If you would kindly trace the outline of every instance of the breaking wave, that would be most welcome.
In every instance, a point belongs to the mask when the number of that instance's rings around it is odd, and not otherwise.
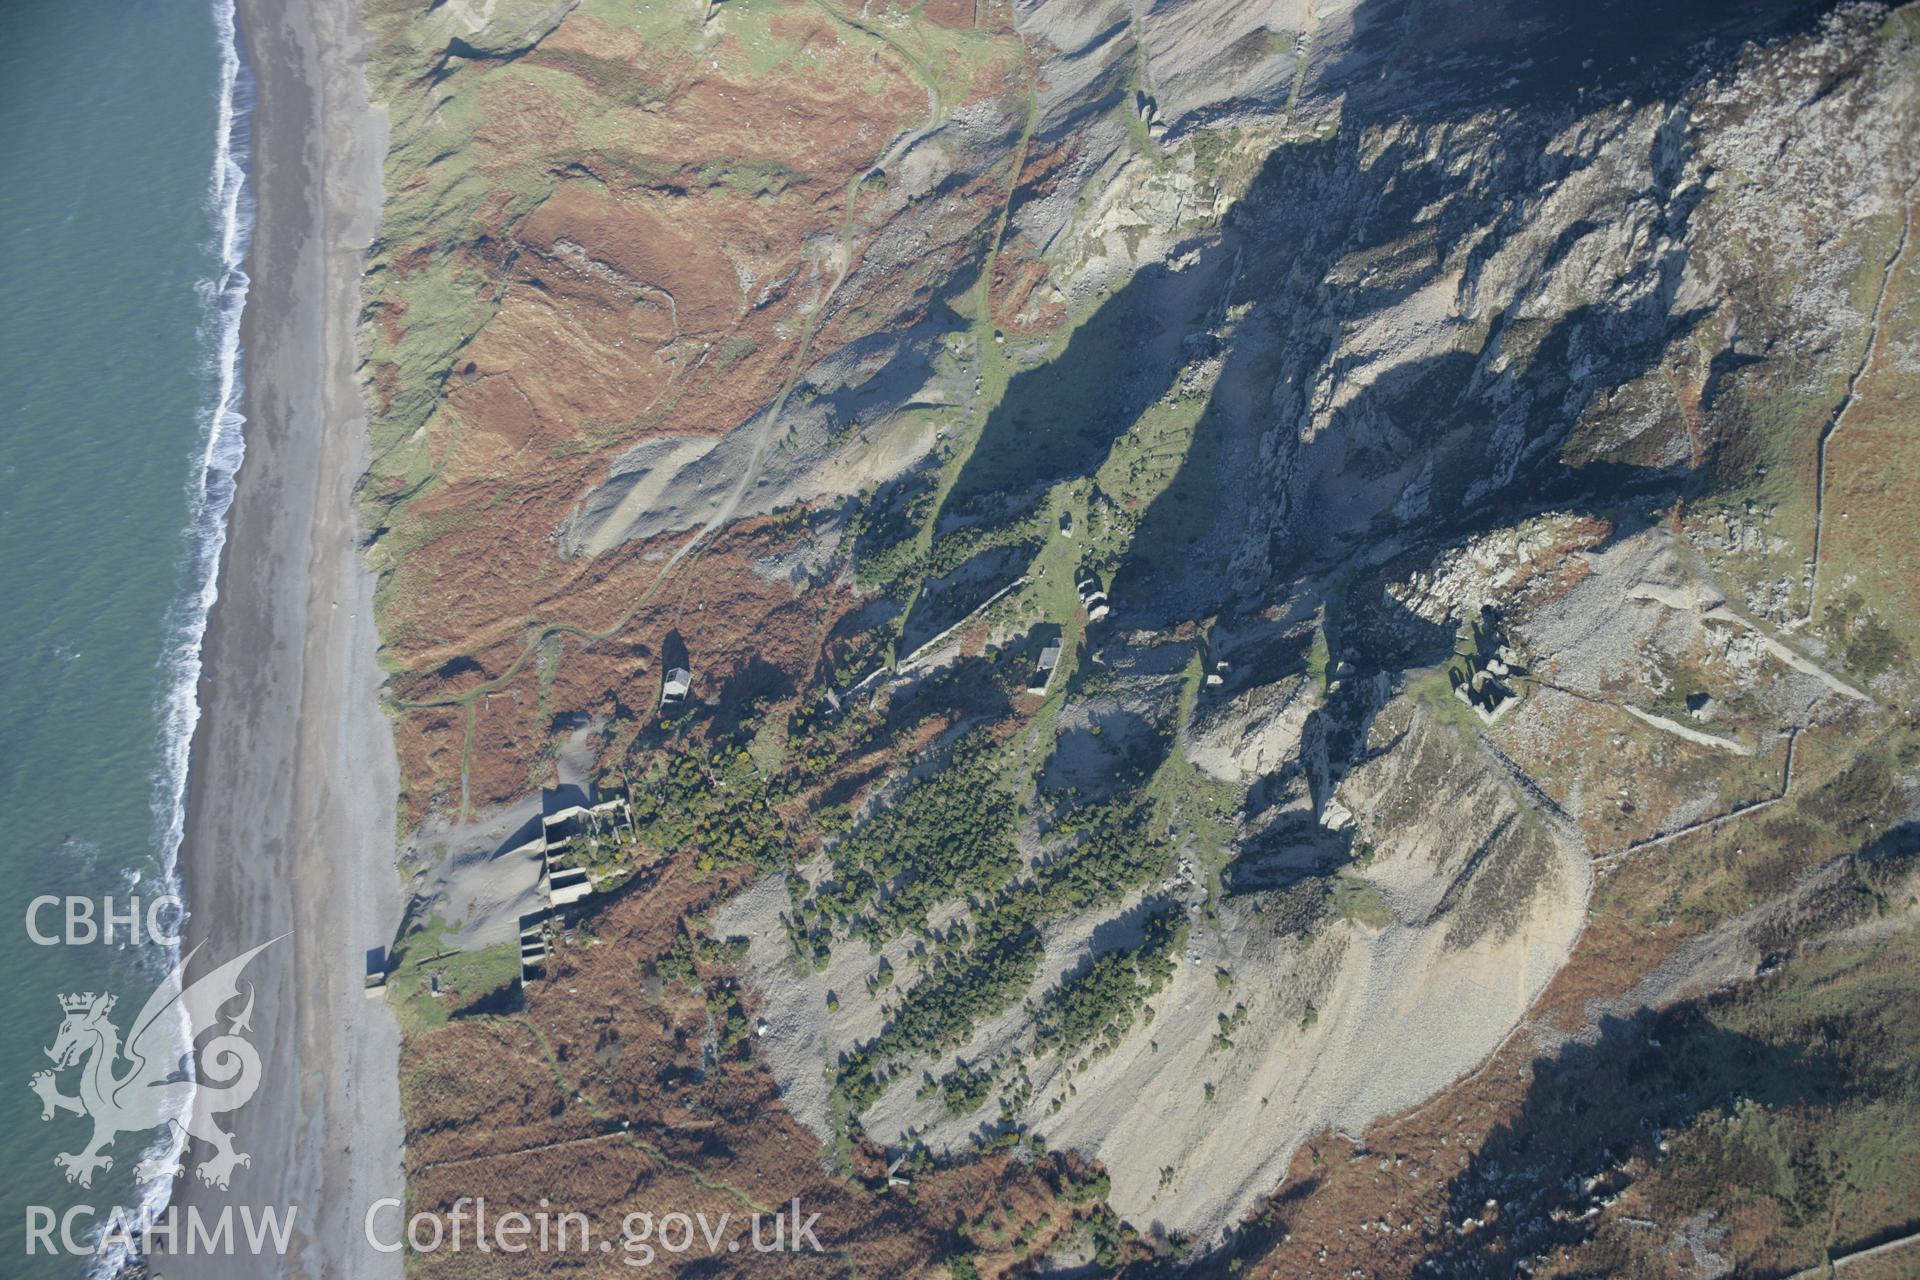
[[[244,455],[240,326],[250,281],[243,268],[253,228],[254,204],[247,180],[255,90],[252,74],[241,56],[236,32],[234,0],[214,0],[213,13],[219,60],[216,141],[207,205],[214,231],[212,273],[197,284],[203,311],[201,336],[210,391],[200,415],[200,449],[190,483],[185,596],[174,607],[162,664],[169,681],[162,708],[162,754],[154,780],[153,812],[160,874],[168,893],[181,894],[179,855],[184,835],[190,749],[200,714],[198,691],[207,621],[218,594],[218,575],[236,479]],[[173,1180],[160,1176],[140,1186],[139,1222],[149,1223],[166,1210]],[[171,1165],[185,1152],[182,1128],[172,1125],[148,1157],[168,1156]],[[98,1255],[95,1276],[114,1276],[128,1259],[123,1246]],[[180,1029],[184,1054],[192,1035],[182,1009]],[[176,944],[165,958],[168,969],[180,962]]]

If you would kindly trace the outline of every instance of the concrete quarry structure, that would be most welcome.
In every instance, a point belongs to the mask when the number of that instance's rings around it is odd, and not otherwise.
[[[541,816],[541,834],[512,852],[538,855],[542,861],[541,882],[545,889],[548,905],[542,910],[523,915],[519,922],[521,981],[541,967],[547,953],[546,925],[557,913],[587,898],[596,890],[589,872],[584,866],[558,864],[555,857],[573,849],[576,841],[584,841],[591,852],[602,841],[633,832],[632,809],[624,793],[591,805],[574,804]]]

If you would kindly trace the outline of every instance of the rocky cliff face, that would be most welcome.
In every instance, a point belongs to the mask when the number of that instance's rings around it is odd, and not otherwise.
[[[1698,997],[1709,954],[1681,944],[1856,864],[1896,916],[1915,804],[1913,531],[1900,497],[1920,463],[1911,428],[1920,273],[1909,245],[1920,162],[1920,18],[1875,6],[1606,4],[1563,13],[1496,3],[775,3],[396,5],[372,4],[394,130],[387,219],[369,278],[367,340],[380,458],[365,484],[412,816],[432,838],[550,782],[563,741],[637,798],[634,836],[596,876],[718,876],[709,932],[748,940],[709,983],[743,977],[765,1032],[742,1051],[829,1151],[857,1138],[950,1162],[1038,1140],[1101,1162],[1111,1209],[1158,1250],[1195,1239],[1286,1270],[1280,1234],[1238,1229],[1284,1184],[1319,1205],[1295,1155],[1427,1101],[1481,1089],[1505,1053],[1560,1051],[1596,1023]],[[1368,1264],[1407,1267],[1485,1224],[1452,1203]],[[1489,1234],[1481,1263],[1599,1246],[1611,1217],[1572,1231]],[[1811,1239],[1792,1214],[1739,1220],[1784,1259]],[[1116,1251],[1110,1236],[1049,1220],[1054,1256]],[[1761,952],[1719,949],[1716,981],[1748,977]],[[1803,941],[1859,919],[1825,907],[1800,916]],[[661,671],[686,666],[695,695],[661,708]]]

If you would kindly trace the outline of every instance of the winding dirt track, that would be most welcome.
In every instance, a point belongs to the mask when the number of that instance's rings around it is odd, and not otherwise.
[[[708,541],[736,515],[744,498],[759,479],[777,436],[782,413],[808,362],[814,340],[831,301],[850,273],[853,259],[855,200],[860,184],[898,152],[938,127],[945,109],[931,68],[896,40],[854,19],[826,0],[815,0],[817,7],[837,21],[885,44],[905,59],[928,87],[928,122],[892,138],[874,161],[847,183],[846,208],[833,253],[836,275],[814,304],[782,389],[764,414],[745,468],[719,507],[663,564],[651,583],[607,629],[597,632],[576,624],[558,623],[542,627],[528,642],[518,657],[498,676],[458,695],[417,701],[392,699],[394,707],[403,710],[458,706],[464,712],[460,813],[468,812],[469,776],[475,721],[474,709],[480,699],[508,684],[548,639],[568,635],[592,643],[608,639],[622,631],[666,586],[683,563],[694,564]],[[1018,166],[1010,182],[1018,182]]]

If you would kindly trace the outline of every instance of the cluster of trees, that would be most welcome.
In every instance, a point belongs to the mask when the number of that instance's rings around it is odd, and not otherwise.
[[[748,1042],[750,1029],[745,1010],[732,983],[717,984],[709,990],[706,1002],[717,1056],[722,1057],[737,1053],[742,1045]]]
[[[1097,1205],[1087,1219],[1086,1231],[1092,1249],[1094,1266],[1101,1272],[1111,1274],[1118,1271],[1127,1258],[1129,1247],[1139,1238],[1134,1229],[1122,1222],[1109,1207],[1102,1203]]]
[[[664,984],[680,983],[690,991],[699,991],[701,982],[696,961],[694,940],[682,934],[669,950],[658,957],[654,963],[654,971]]]
[[[811,921],[801,910],[781,914],[781,921],[794,956],[803,962],[810,963],[816,972],[825,970],[831,961],[833,940],[830,930]],[[789,878],[790,886],[803,883],[797,875]]]
[[[1119,1220],[1104,1203],[1111,1189],[1107,1174],[1072,1161],[1044,1161],[1047,1179],[1060,1203],[1075,1210],[1063,1236],[1053,1236],[1053,1247],[1069,1254],[1082,1244],[1099,1265],[1103,1274],[1113,1274],[1139,1252],[1132,1247],[1139,1236]],[[1050,1234],[1058,1221],[1050,1206],[1041,1204],[1035,1217],[998,1203],[983,1208],[977,1217],[962,1217],[948,1236],[948,1251],[939,1260],[953,1280],[979,1280],[978,1252],[1010,1253],[1017,1262],[1009,1275],[1031,1272],[1030,1260],[1043,1234]],[[1017,1135],[1001,1134],[978,1144],[981,1148],[1004,1150],[1024,1143]],[[1045,1156],[1045,1142],[1031,1136],[1023,1141],[1035,1157]]]
[[[855,1116],[877,1099],[887,1086],[889,1066],[896,1060],[939,1053],[965,1042],[980,1021],[1004,1011],[1032,984],[1042,951],[1041,928],[1048,922],[1118,900],[1129,891],[1166,872],[1172,849],[1154,829],[1150,806],[1143,802],[1088,807],[1071,815],[1075,837],[1064,851],[980,905],[971,930],[956,930],[957,946],[939,950],[930,973],[909,991],[882,1034],[844,1058],[836,1077],[836,1088]],[[1164,982],[1179,942],[1163,937],[1153,947],[1146,972]]]
[[[725,866],[749,864],[768,871],[787,864],[787,844],[784,831],[769,802],[767,781],[744,748],[730,744],[708,750],[693,746],[675,746],[631,788],[630,797],[638,840],[670,855],[693,846],[701,872]]]
[[[1087,970],[1052,989],[1041,1002],[1036,1021],[1035,1049],[1073,1055],[1090,1046],[1097,1055],[1116,1047],[1131,1028],[1141,1008],[1168,980],[1187,933],[1187,921],[1175,912],[1161,912],[1148,919],[1140,946],[1110,951],[1096,958]]]
[[[960,1062],[940,1078],[936,1086],[949,1115],[960,1117],[975,1111],[985,1103],[995,1087],[995,1077],[992,1071]]]
[[[939,537],[930,548],[924,572],[927,577],[939,578],[954,572],[975,555],[989,549],[1023,542],[1029,544],[1028,557],[1038,552],[1043,540],[1037,517],[1031,515],[1019,520],[991,525],[978,524],[961,526]]]
[[[1216,1052],[1230,1050],[1233,1046],[1232,1034],[1247,1020],[1248,1012],[1244,1003],[1238,1003],[1231,1013],[1223,1011],[1217,1014],[1219,1028],[1212,1040],[1212,1050]]]
[[[908,783],[898,796],[833,846],[834,875],[813,897],[808,910],[876,945],[908,928],[924,930],[929,909],[968,894],[996,892],[1017,872],[1022,858],[1010,835],[1018,812],[1014,796],[1000,781],[993,739],[982,729],[959,740],[942,768],[929,777]]]
[[[968,1039],[979,1020],[1003,1010],[1032,982],[1042,951],[1039,933],[1023,921],[994,917],[974,932],[971,944],[962,952],[936,962],[928,976],[915,986],[881,1034],[844,1058],[837,1072],[835,1086],[855,1115],[877,1100],[888,1084],[887,1066],[895,1059],[942,1052]]]
[[[820,671],[824,675],[826,688],[846,689],[875,669],[883,662],[898,637],[899,621],[896,617],[867,628],[831,638],[823,654]],[[817,722],[824,722],[834,716],[830,709],[821,706],[821,700],[814,700],[811,713],[796,711],[796,718],[810,715]]]
[[[1077,836],[1065,852],[1035,869],[1035,884],[1040,893],[1057,902],[1062,913],[1112,902],[1132,889],[1165,875],[1170,865],[1172,848],[1155,822],[1152,802],[1141,799],[1082,805],[1059,816],[1053,831]]]
[[[750,939],[744,936],[735,935],[724,939],[702,936],[697,945],[698,956],[703,965],[730,969],[736,969],[746,961],[750,948]]]
[[[665,984],[680,983],[691,992],[702,990],[702,970],[719,970],[730,973],[736,971],[745,963],[750,947],[750,940],[740,935],[718,940],[703,932],[706,926],[704,919],[696,916],[683,919],[682,930],[668,950],[652,959],[652,970]]]
[[[823,696],[826,689],[847,688],[859,674],[878,664],[891,642],[884,628],[860,633],[852,642],[834,644],[825,662],[833,669],[825,675],[825,683],[807,696],[789,715],[786,723],[784,764],[777,785],[780,798],[794,797],[824,778],[858,746],[857,734],[874,715],[862,706],[837,709]],[[818,810],[813,815],[816,827],[820,826],[822,815]]]
[[[981,550],[1025,542],[1036,552],[1044,539],[1037,515],[963,525],[936,539],[923,555],[918,549],[918,534],[933,515],[934,484],[930,475],[914,473],[866,494],[849,520],[856,580],[863,586],[881,586],[892,597],[906,599],[927,579],[948,576]]]
[[[856,578],[862,586],[886,585],[890,595],[909,595],[923,575],[914,543],[918,531],[933,514],[936,481],[930,473],[914,472],[865,493],[848,521]]]

